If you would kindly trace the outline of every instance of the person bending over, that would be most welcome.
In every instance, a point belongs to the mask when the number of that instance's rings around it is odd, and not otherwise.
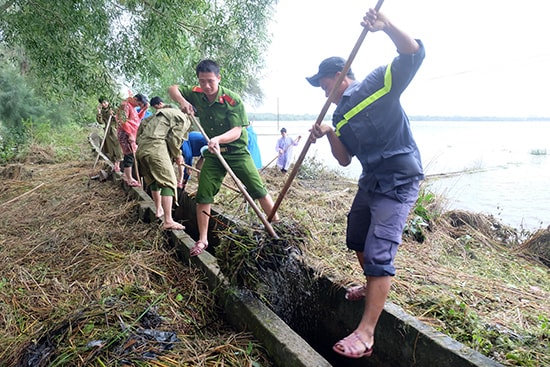
[[[180,147],[187,134],[191,124],[190,118],[177,109],[171,108],[159,109],[153,116],[144,120],[138,129],[137,140],[138,146],[136,154],[140,170],[146,184],[150,187],[151,193],[156,209],[156,216],[163,219],[163,229],[183,230],[184,226],[174,221],[172,215],[173,197],[177,198],[176,179],[173,163],[182,164],[183,160]]]
[[[121,102],[116,114],[116,119],[118,126],[117,131],[117,135],[123,154],[123,174],[122,178],[128,186],[135,187],[140,186],[140,182],[133,178],[132,170],[135,158],[135,153],[137,149],[136,140],[137,131],[141,121],[144,117],[147,111],[149,106],[147,98],[141,94],[136,94],[135,96],[131,96]],[[136,108],[140,109],[139,113]]]

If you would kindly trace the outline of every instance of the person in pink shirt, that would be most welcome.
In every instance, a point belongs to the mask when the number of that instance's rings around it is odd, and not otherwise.
[[[118,125],[117,132],[117,136],[123,152],[123,174],[122,178],[128,186],[136,187],[140,185],[139,181],[133,178],[132,172],[132,168],[134,164],[136,149],[137,151],[136,138],[137,133],[141,120],[145,115],[149,106],[148,98],[141,94],[128,97],[128,98],[121,102],[116,114],[116,120]],[[137,106],[140,108],[139,112],[135,110]]]

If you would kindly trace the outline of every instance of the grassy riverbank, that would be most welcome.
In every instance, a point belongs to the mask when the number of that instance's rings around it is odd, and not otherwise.
[[[550,364],[548,345],[550,334],[550,281],[548,265],[550,233],[547,229],[530,233],[505,226],[492,216],[462,211],[446,211],[437,195],[423,190],[405,230],[404,240],[396,259],[397,272],[390,295],[390,300],[427,324],[506,366],[540,366]],[[282,204],[280,210],[284,217],[300,223],[309,230],[311,236],[304,247],[310,261],[323,274],[329,274],[344,285],[361,283],[364,279],[354,254],[344,249],[346,216],[356,189],[356,184],[336,175],[313,160],[306,161]],[[238,194],[226,189],[218,200],[225,212],[246,222],[254,220],[254,212],[246,210],[242,200],[236,200]],[[264,176],[275,197],[286,182],[286,177],[273,169],[264,171]]]
[[[185,264],[180,264],[166,247],[160,229],[137,221],[134,206],[117,187],[89,179],[95,157],[86,142],[88,128],[48,135],[47,144],[37,139],[15,164],[1,166],[0,202],[3,220],[0,226],[1,278],[0,358],[6,367],[33,361],[39,366],[54,365],[97,366],[122,364],[124,359],[143,366],[270,366],[269,360],[260,344],[250,335],[231,330],[217,312],[200,274]],[[425,191],[410,219],[397,260],[397,272],[389,299],[421,320],[507,366],[535,366],[550,365],[548,346],[550,335],[550,279],[548,269],[534,253],[548,248],[548,232],[520,233],[487,216],[464,212],[446,212],[436,195]],[[336,176],[313,160],[308,160],[279,208],[282,216],[303,224],[310,232],[305,249],[308,260],[324,273],[329,273],[343,285],[360,282],[363,278],[354,255],[344,248],[346,214],[355,192],[356,183]],[[237,193],[223,188],[216,201],[231,215],[245,220],[254,215]],[[287,179],[277,171],[267,169],[263,174],[270,190],[276,198]],[[158,340],[145,342],[144,329],[156,330],[155,337],[171,337],[172,331],[179,340],[171,343],[172,349],[159,350]],[[158,352],[155,360],[144,359],[145,352]],[[187,190],[192,192],[196,181],[192,180]]]

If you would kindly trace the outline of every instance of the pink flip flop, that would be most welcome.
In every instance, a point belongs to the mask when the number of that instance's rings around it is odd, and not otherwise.
[[[190,256],[192,257],[200,255],[205,250],[208,248],[208,243],[203,242],[203,241],[200,240],[196,242],[194,246],[190,251]]]
[[[185,226],[182,225],[182,224],[175,222],[176,223],[172,223],[166,226],[167,225],[163,225],[163,229],[166,230],[185,230]]]
[[[350,358],[354,358],[371,357],[373,350],[373,346],[369,347],[367,343],[363,341],[358,333],[355,330],[353,333],[337,342],[333,347],[333,350],[337,353],[343,356]]]
[[[366,283],[365,285],[355,286],[348,288],[345,295],[345,298],[350,301],[358,301],[364,299],[366,295]]]

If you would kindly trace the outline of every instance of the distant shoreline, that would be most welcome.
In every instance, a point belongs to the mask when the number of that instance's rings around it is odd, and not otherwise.
[[[550,117],[512,117],[490,116],[446,116],[412,115],[408,117],[412,121],[550,121]],[[292,121],[315,120],[317,119],[318,115],[306,114],[301,115],[293,114],[281,114],[277,115],[276,113],[249,113],[248,116],[251,121]],[[322,120],[331,120],[332,116],[328,115]]]

